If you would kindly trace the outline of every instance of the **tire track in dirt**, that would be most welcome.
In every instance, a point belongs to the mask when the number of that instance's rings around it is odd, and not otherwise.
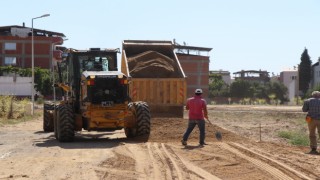
[[[108,180],[127,179],[135,179],[143,174],[138,173],[134,168],[135,166],[135,159],[132,158],[133,155],[132,155],[130,150],[125,146],[120,146],[120,148],[116,148],[116,149],[112,151],[113,155],[113,156],[109,158],[100,164],[100,167],[95,169],[96,173],[97,173],[101,180],[108,179]]]
[[[161,143],[161,146],[164,151],[170,159],[176,169],[182,169],[179,171],[181,171],[183,175],[182,178],[185,179],[195,179],[193,178],[199,179],[203,179],[218,180],[219,178],[198,167],[189,162],[183,158],[177,153],[168,145],[163,143]]]
[[[268,154],[267,155],[267,156],[262,154],[255,151],[253,151],[246,147],[238,143],[233,142],[229,144],[236,148],[241,150],[242,151],[246,151],[253,155],[258,157],[264,161],[269,162],[269,164],[274,164],[285,171],[295,174],[299,178],[308,180],[312,180],[313,179],[296,170],[283,163],[280,162],[272,158],[271,159],[272,155]]]
[[[308,167],[313,166],[314,166],[314,163],[309,159],[311,158],[312,160],[314,156],[311,156],[311,157],[307,154],[300,151],[294,151],[286,152],[291,156],[295,156],[294,160],[292,162],[292,159],[284,154],[286,154],[282,148],[274,148],[271,150],[270,148],[268,152],[266,151],[261,149],[253,148],[255,153],[261,154],[265,157],[270,157],[281,164],[285,164],[283,165],[290,167],[287,169],[293,169],[293,171],[298,171],[297,176],[301,176],[301,178],[306,179],[315,179],[319,177],[319,174],[315,173],[313,169]],[[250,150],[252,150],[252,144],[241,144]],[[304,165],[305,166],[300,166],[299,163],[303,163]],[[280,152],[282,153],[280,155],[279,151]],[[301,171],[302,172],[304,173],[302,175]],[[309,177],[305,176],[308,175]],[[317,161],[316,158],[315,161]]]
[[[114,156],[104,161],[96,171],[100,179],[118,179],[122,178],[137,179],[165,179],[169,180],[174,179],[184,180],[191,179],[207,179],[213,180],[220,179],[215,176],[186,160],[173,149],[168,145],[164,143],[149,142],[142,144],[127,144],[123,146],[117,147],[113,152]]]
[[[148,151],[153,168],[154,179],[178,179],[182,180],[189,179],[211,179],[209,180],[220,179],[213,175],[185,160],[168,145],[163,143],[148,143]],[[164,171],[166,173],[160,173]]]
[[[191,162],[186,160],[187,159],[182,158],[182,156],[177,153],[172,149],[172,145],[168,146],[170,145],[164,144],[162,143],[163,148],[166,149],[167,153],[172,155],[169,155],[176,160],[174,160],[174,161],[183,163],[178,167],[180,167],[185,171],[183,172],[187,172],[191,175],[195,175],[197,179],[201,178],[202,179],[217,180],[221,179],[211,174],[205,170],[195,165]]]
[[[231,142],[230,145],[226,143],[218,143],[219,146],[235,154],[244,159],[245,159],[254,164],[261,169],[268,172],[269,173],[276,178],[281,180],[298,179],[305,179],[310,180],[312,179],[297,171],[284,164],[277,161],[273,159],[252,151],[245,147],[237,143]],[[250,153],[250,158],[247,154]],[[287,175],[290,174],[291,176]]]
[[[261,169],[268,172],[273,176],[278,179],[283,180],[288,180],[292,179],[291,177],[285,174],[276,168],[262,161],[255,157],[250,157],[242,153],[236,149],[232,147],[226,143],[218,143],[219,146],[231,152],[244,159],[245,159],[254,164]]]
[[[160,178],[162,179],[174,179],[179,178],[177,179],[182,179],[182,175],[180,170],[179,167],[176,166],[175,162],[173,162],[165,151],[162,147],[162,146],[157,143],[148,143],[148,152],[150,157],[153,157],[151,162],[152,162],[153,165],[157,165],[154,167],[160,167],[161,171],[165,173],[159,176],[161,176],[166,175],[163,177]],[[153,171],[154,172],[158,171],[159,170],[154,168]],[[155,178],[157,177],[156,175]]]

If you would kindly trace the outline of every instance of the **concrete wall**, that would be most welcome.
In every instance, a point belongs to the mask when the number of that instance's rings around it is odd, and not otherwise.
[[[7,95],[24,96],[31,96],[31,77],[10,77],[0,76],[0,95]]]

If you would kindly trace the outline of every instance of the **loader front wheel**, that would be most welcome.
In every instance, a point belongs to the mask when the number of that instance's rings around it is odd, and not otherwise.
[[[43,128],[44,132],[52,132],[54,131],[53,116],[54,105],[52,104],[46,104],[45,102],[44,106],[43,115]]]
[[[72,106],[68,104],[62,104],[64,105],[60,105],[58,110],[57,127],[57,136],[59,141],[62,142],[72,142],[74,139],[74,133],[75,129],[74,116],[72,108]]]

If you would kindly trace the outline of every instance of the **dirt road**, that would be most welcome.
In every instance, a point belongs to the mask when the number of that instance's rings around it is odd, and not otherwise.
[[[303,116],[300,108],[287,108],[283,109],[266,107],[261,109],[257,107],[247,107],[209,106],[209,115],[212,122],[220,125],[213,127],[206,123],[206,142],[209,144],[203,147],[198,146],[198,131],[195,129],[190,138],[186,147],[180,144],[181,137],[186,127],[187,120],[171,118],[152,118],[151,133],[148,139],[126,139],[123,130],[109,133],[82,132],[76,134],[75,143],[59,143],[54,138],[53,133],[43,133],[42,128],[42,118],[14,125],[8,125],[0,128],[0,179],[138,179],[223,179],[235,179],[239,180],[250,179],[316,179],[320,177],[320,169],[318,165],[320,161],[320,156],[305,154],[309,149],[305,147],[291,146],[271,135],[264,135],[262,143],[257,141],[256,127],[257,119],[248,114],[257,114],[262,117],[261,113],[266,113],[271,118],[264,125],[263,133],[266,134],[279,127],[288,128],[286,125],[292,116]],[[218,113],[234,111],[236,116],[231,117],[225,114],[225,118],[217,117]],[[218,142],[213,134],[218,130],[222,132],[223,140]],[[284,112],[289,118],[285,120],[277,120]],[[240,117],[240,112],[247,117]]]

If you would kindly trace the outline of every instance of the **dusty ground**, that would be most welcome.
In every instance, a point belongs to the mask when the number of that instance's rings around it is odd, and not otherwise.
[[[209,144],[203,147],[198,147],[198,129],[193,132],[186,147],[180,144],[181,137],[187,125],[187,119],[171,118],[152,118],[151,134],[148,139],[126,139],[123,130],[110,133],[103,133],[85,132],[77,133],[74,143],[60,143],[55,140],[52,133],[43,133],[42,128],[42,119],[36,119],[28,122],[0,127],[0,179],[184,179],[233,179],[237,180],[252,179],[320,179],[320,156],[306,154],[310,148],[289,145],[286,141],[276,136],[278,131],[299,128],[305,130],[306,126],[303,122],[304,115],[301,111],[301,107],[241,106],[209,106],[210,121],[217,125],[213,126],[206,124],[207,137],[205,141]],[[214,135],[216,131],[220,131],[223,136],[222,141],[217,141]]]

